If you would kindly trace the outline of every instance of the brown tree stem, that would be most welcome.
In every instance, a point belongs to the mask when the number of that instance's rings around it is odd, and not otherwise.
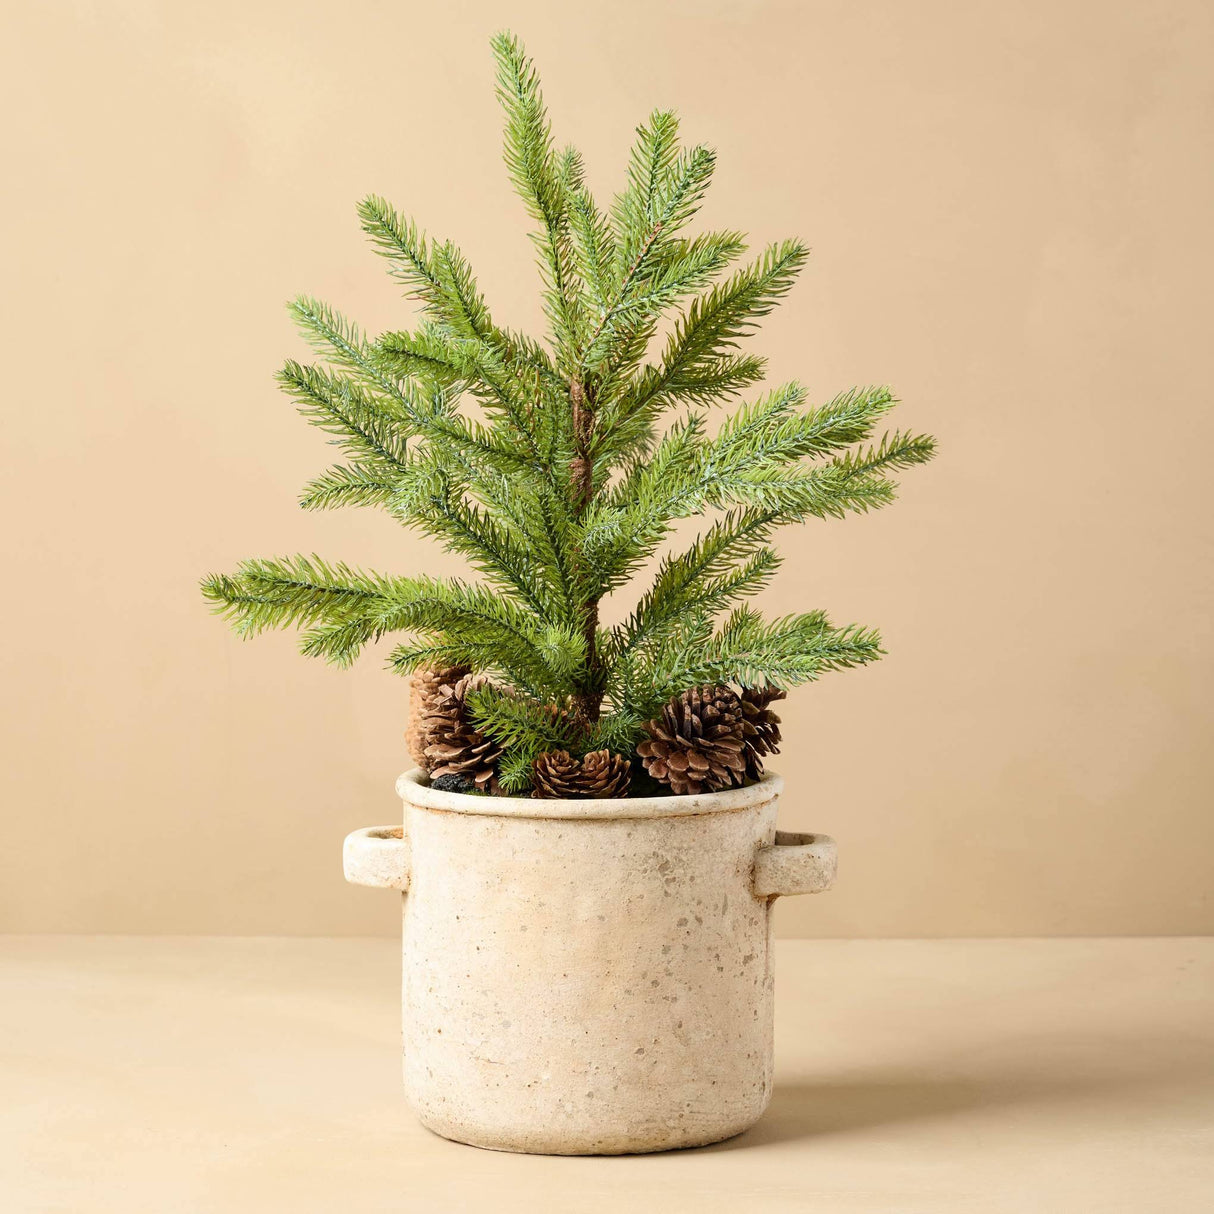
[[[570,468],[575,493],[580,510],[585,511],[593,497],[594,485],[593,461],[590,449],[594,423],[594,404],[592,396],[580,379],[576,377],[570,383],[573,430],[576,452]],[[598,598],[592,598],[583,603],[584,617],[583,629],[586,647],[586,666],[592,686],[597,686],[599,681],[597,638],[599,607]],[[602,692],[585,691],[574,696],[575,712],[585,731],[600,719]]]

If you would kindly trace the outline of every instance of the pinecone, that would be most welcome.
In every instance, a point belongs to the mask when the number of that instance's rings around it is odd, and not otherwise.
[[[533,772],[535,786],[532,795],[539,798],[614,798],[626,795],[630,778],[630,765],[627,759],[604,749],[587,754],[581,761],[562,750],[542,753],[535,761]]]
[[[417,765],[425,772],[429,772],[429,764],[424,752],[428,741],[425,731],[424,721],[443,686],[452,687],[470,671],[464,666],[449,667],[424,667],[414,672],[410,680],[410,689],[405,737],[409,754]]]
[[[647,722],[644,728],[650,737],[636,748],[647,772],[679,795],[712,792],[742,784],[747,771],[742,703],[733,691],[724,686],[706,686],[690,689],[671,699],[664,707],[660,718]]]
[[[462,777],[472,783],[475,791],[497,794],[496,763],[502,748],[476,730],[467,717],[465,698],[467,692],[484,683],[484,676],[466,674],[453,685],[445,683],[439,687],[421,723],[421,735],[424,740],[424,755],[432,785],[442,779],[446,788],[454,785],[443,777]]]
[[[629,760],[606,749],[588,753],[582,760],[582,777],[587,790],[586,796],[598,798],[612,798],[626,796],[629,788],[631,767]]]
[[[565,750],[542,752],[536,759],[533,768],[534,787],[532,796],[544,798],[567,798],[580,796],[581,763]]]
[[[786,698],[786,691],[771,686],[763,688],[743,688],[740,699],[743,717],[744,752],[747,774],[750,779],[759,779],[763,774],[762,756],[778,753],[781,736],[779,727],[780,717],[768,707],[768,703]]]

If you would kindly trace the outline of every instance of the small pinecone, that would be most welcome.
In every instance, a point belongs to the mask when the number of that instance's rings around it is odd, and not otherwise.
[[[563,750],[542,753],[536,760],[533,768],[534,784],[533,796],[541,798],[614,798],[626,795],[630,778],[630,765],[627,759],[604,749],[587,754],[580,761]]]
[[[421,723],[421,733],[425,741],[424,754],[432,785],[445,777],[458,776],[470,781],[477,792],[497,793],[496,763],[502,749],[478,731],[467,718],[465,702],[466,693],[484,682],[483,676],[466,674],[453,685],[445,684],[440,687]]]
[[[582,761],[582,778],[587,790],[585,795],[597,798],[612,798],[626,796],[629,788],[631,769],[629,760],[606,749],[602,749],[585,755]]]
[[[424,720],[437,698],[442,687],[452,687],[469,672],[466,666],[448,667],[425,667],[415,671],[411,677],[405,738],[409,754],[417,765],[425,772],[429,772],[429,764],[425,754],[425,748],[428,743],[424,725]]]
[[[536,759],[533,768],[534,789],[533,796],[545,798],[568,798],[580,795],[581,763],[565,750],[542,752]]]
[[[747,777],[758,780],[763,774],[762,756],[778,753],[781,740],[780,717],[767,706],[772,702],[786,698],[786,691],[773,687],[759,688],[743,688],[740,699],[743,716],[744,754],[746,763]]]
[[[747,770],[741,701],[733,691],[724,686],[706,686],[690,689],[671,699],[664,707],[660,718],[647,722],[644,728],[650,737],[636,748],[647,772],[679,795],[713,792],[742,784]]]

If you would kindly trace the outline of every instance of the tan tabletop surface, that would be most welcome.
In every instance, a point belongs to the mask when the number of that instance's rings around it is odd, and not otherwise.
[[[364,1211],[921,1211],[1176,1214],[1214,1211],[1214,939],[1165,939],[966,941],[779,941],[777,964],[777,1088],[771,1108],[755,1130],[717,1147],[660,1155],[588,1159],[504,1155],[451,1144],[418,1127],[402,1100],[399,1081],[396,944],[385,939],[0,937],[0,1211],[17,1212]]]

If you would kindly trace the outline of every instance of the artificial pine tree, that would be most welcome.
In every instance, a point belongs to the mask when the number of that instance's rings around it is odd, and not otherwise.
[[[332,435],[347,457],[304,488],[302,507],[375,506],[466,557],[483,581],[383,575],[310,556],[244,561],[234,573],[205,578],[203,593],[244,637],[269,628],[301,626],[303,653],[346,666],[365,645],[393,632],[406,634],[388,658],[396,672],[475,671],[485,677],[443,701],[447,750],[433,752],[434,768],[478,791],[578,793],[585,771],[589,789],[623,791],[628,761],[645,766],[672,790],[725,787],[757,776],[779,739],[778,719],[767,705],[782,689],[880,656],[876,631],[832,624],[821,610],[767,621],[743,601],[767,585],[780,563],[770,537],[779,526],[883,506],[895,496],[891,473],[931,458],[932,439],[895,431],[872,443],[872,432],[897,402],[887,388],[852,389],[816,406],[797,382],[763,393],[710,428],[709,413],[762,380],[765,361],[738,348],[789,289],[808,256],[799,240],[781,241],[737,269],[746,246],[739,231],[685,232],[712,178],[716,154],[706,145],[680,149],[675,114],[656,110],[637,131],[624,189],[604,211],[587,189],[578,152],[555,144],[534,68],[514,36],[493,38],[508,171],[534,222],[549,333],[544,344],[496,324],[461,253],[452,243],[427,237],[379,197],[359,204],[361,225],[421,314],[415,328],[370,338],[325,304],[302,296],[289,309],[323,363],[286,362],[279,381],[309,421]],[[687,549],[666,554],[630,615],[616,628],[600,624],[600,602],[629,583],[667,539],[678,520],[711,513],[713,521]],[[704,729],[715,734],[705,760]]]

